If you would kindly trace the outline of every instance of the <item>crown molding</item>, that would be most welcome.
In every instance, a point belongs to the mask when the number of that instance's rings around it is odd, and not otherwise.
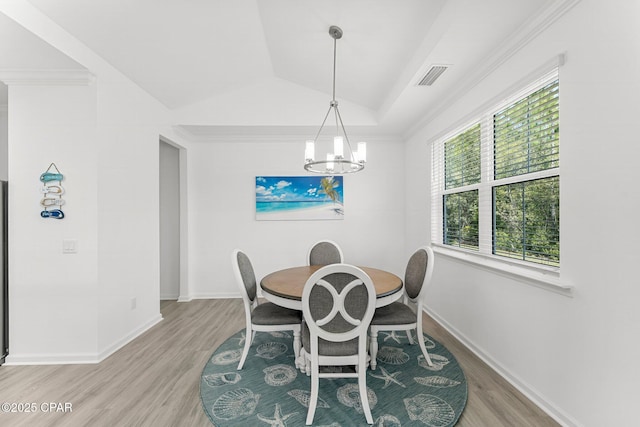
[[[0,69],[0,80],[7,85],[42,85],[53,86],[60,85],[64,86],[75,85],[80,85],[84,86],[89,85],[95,80],[95,76],[87,70],[77,69]]]
[[[409,129],[404,136],[407,140],[429,123],[443,111],[451,106],[488,76],[495,71],[508,60],[554,23],[562,16],[578,4],[582,0],[563,0],[550,2],[549,6],[542,10],[519,28],[489,55],[486,61],[457,85],[456,89],[436,105],[434,105],[426,115]]]
[[[307,126],[247,126],[205,125],[176,125],[172,127],[176,134],[189,141],[202,143],[223,142],[291,142],[298,143],[303,142],[313,137],[317,131],[317,127]],[[351,126],[349,134],[349,141],[355,142],[364,140],[368,142],[388,142],[401,141],[401,135],[391,132],[381,132],[370,126]]]

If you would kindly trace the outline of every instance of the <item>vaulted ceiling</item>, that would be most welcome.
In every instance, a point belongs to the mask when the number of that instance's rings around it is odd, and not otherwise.
[[[369,112],[375,123],[388,130],[397,131],[411,125],[459,91],[472,86],[515,44],[531,33],[532,24],[553,13],[560,0],[196,0],[28,0],[38,9],[170,109],[180,111],[213,100],[251,91],[262,85],[285,84],[291,90],[326,95],[326,108],[331,95],[333,41],[328,32],[329,25],[338,25],[345,33],[337,43],[337,98]],[[0,13],[0,69],[74,68],[82,66],[59,52]],[[444,64],[449,67],[432,86],[416,86],[424,74],[434,64]],[[256,98],[253,102],[264,103],[278,101]]]

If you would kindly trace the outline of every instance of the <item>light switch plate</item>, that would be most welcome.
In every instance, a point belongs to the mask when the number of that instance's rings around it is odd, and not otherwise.
[[[77,240],[73,239],[64,239],[62,243],[62,250],[63,254],[73,254],[77,253]]]

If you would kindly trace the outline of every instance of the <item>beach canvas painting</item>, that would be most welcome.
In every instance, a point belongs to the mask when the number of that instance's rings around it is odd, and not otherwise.
[[[263,176],[257,176],[255,189],[256,199],[256,220],[342,220],[344,216],[344,189],[342,176],[297,176],[293,177]]]

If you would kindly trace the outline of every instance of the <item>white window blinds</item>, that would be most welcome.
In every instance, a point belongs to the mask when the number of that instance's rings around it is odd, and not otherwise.
[[[520,90],[516,91],[491,107],[484,109],[465,124],[432,143],[431,220],[432,242],[461,249],[471,250],[488,255],[497,255],[527,262],[559,266],[559,184],[560,180],[559,109],[559,88],[557,68]]]

